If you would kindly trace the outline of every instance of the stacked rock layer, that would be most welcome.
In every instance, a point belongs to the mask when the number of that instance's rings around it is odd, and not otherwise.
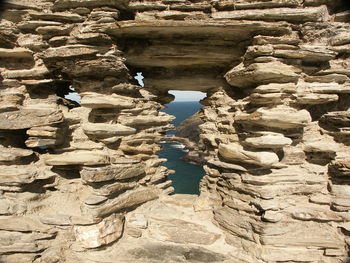
[[[172,172],[160,165],[166,161],[157,157],[160,147],[157,143],[171,126],[172,116],[160,112],[164,104],[172,100],[169,90],[199,90],[207,93],[203,108],[200,141],[207,162],[196,209],[213,211],[215,221],[226,233],[226,242],[238,251],[231,262],[341,262],[347,258],[350,241],[350,149],[350,59],[350,17],[346,1],[310,0],[266,0],[198,1],[174,0],[152,1],[103,0],[68,0],[44,1],[8,0],[1,15],[0,30],[0,241],[0,262],[64,262],[76,252],[98,248],[105,249],[123,236],[125,216],[137,206],[172,192],[171,182],[166,177]],[[138,86],[133,77],[139,70],[145,74],[145,87]],[[81,97],[79,104],[64,97],[74,91]]]

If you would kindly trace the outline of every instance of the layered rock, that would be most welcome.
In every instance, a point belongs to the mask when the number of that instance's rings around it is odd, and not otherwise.
[[[96,248],[104,253],[111,247],[127,248],[134,238],[145,235],[149,226],[149,236],[156,242],[130,252],[133,260],[157,262],[165,257],[155,257],[160,248],[170,251],[173,261],[232,262],[340,262],[349,254],[349,213],[350,207],[348,150],[349,142],[349,15],[344,1],[293,0],[281,1],[159,1],[85,0],[29,1],[8,0],[0,22],[0,166],[0,262],[48,262],[121,261],[121,256],[110,253],[100,261]],[[156,157],[160,147],[156,144],[170,127],[173,117],[159,112],[163,105],[174,99],[167,93],[170,89],[203,91],[207,93],[201,117],[199,144],[206,157],[205,176],[201,183],[201,196],[187,202],[207,220],[213,212],[214,219],[224,232],[181,218],[163,219],[168,209],[157,209],[165,202],[153,201],[173,191],[167,176],[170,172],[160,165],[165,161]],[[131,214],[136,207],[153,202],[156,214],[145,223],[145,218]],[[136,85],[132,75],[143,71],[146,87]],[[215,253],[209,249],[219,243],[233,253]],[[81,98],[80,104],[64,97],[74,90]],[[140,259],[140,251],[147,256]],[[178,218],[184,213],[174,213]],[[174,247],[174,243],[186,245]]]

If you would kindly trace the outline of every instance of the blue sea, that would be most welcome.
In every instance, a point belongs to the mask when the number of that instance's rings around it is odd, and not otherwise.
[[[201,179],[204,175],[204,171],[202,166],[197,165],[183,161],[181,158],[186,155],[186,152],[182,149],[180,144],[176,142],[172,143],[161,143],[163,148],[158,155],[162,158],[166,158],[168,161],[163,165],[168,168],[176,171],[176,173],[169,176],[169,179],[173,181],[172,185],[175,189],[175,194],[199,194],[199,183]],[[203,106],[197,101],[188,101],[184,102],[173,102],[164,106],[167,108],[162,111],[175,116],[176,118],[172,123],[176,126],[180,125],[184,120],[191,116],[199,110]],[[170,131],[166,134],[174,134],[174,131]]]

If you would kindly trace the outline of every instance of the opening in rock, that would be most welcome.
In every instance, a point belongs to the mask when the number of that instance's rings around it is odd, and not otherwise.
[[[71,89],[73,88],[69,89],[72,91],[70,92],[66,95],[65,94],[64,98],[75,102],[79,104],[80,104],[81,97],[80,96],[75,90],[76,89]]]
[[[134,79],[136,79],[139,85],[143,87],[144,87],[144,83],[143,80],[144,78],[142,72],[137,72],[137,75],[134,76]]]
[[[167,107],[162,111],[175,116],[176,118],[172,123],[176,128],[175,130],[166,132],[166,140],[161,143],[163,149],[159,152],[159,156],[168,160],[164,165],[164,166],[176,172],[168,177],[172,180],[175,194],[199,194],[199,182],[204,175],[204,171],[202,165],[198,164],[201,161],[196,156],[199,150],[199,125],[203,123],[200,118],[200,110],[202,106],[199,101],[207,95],[203,92],[185,91],[170,91],[170,93],[175,96],[175,101],[165,105]]]

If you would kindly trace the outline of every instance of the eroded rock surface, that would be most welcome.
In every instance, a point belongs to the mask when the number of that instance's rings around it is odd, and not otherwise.
[[[94,262],[237,262],[255,263],[290,262],[326,263],[343,262],[349,253],[350,235],[350,184],[349,180],[350,110],[349,12],[346,0],[208,1],[67,0],[45,1],[8,0],[0,18],[0,259],[3,263]],[[172,172],[160,165],[166,161],[157,157],[158,143],[170,128],[173,117],[159,111],[173,99],[168,90],[202,90],[208,94],[202,102],[196,147],[201,149],[206,175],[201,182],[199,197],[167,196],[174,190],[167,176]],[[143,72],[145,87],[138,86],[133,77],[138,72]],[[65,97],[75,91],[80,98],[77,102]]]

